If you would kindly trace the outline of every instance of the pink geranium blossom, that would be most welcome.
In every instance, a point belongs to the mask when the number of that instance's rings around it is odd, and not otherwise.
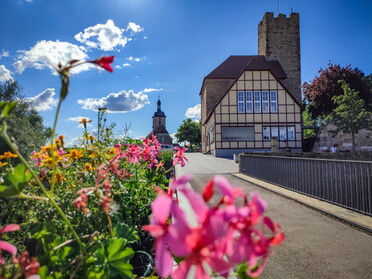
[[[216,176],[207,184],[202,196],[194,192],[188,185],[190,176],[185,176],[172,180],[168,194],[162,191],[158,191],[158,195],[153,204],[153,213],[149,225],[143,228],[150,232],[156,241],[156,268],[162,277],[170,276],[177,279],[183,279],[188,277],[190,268],[194,265],[195,269],[194,278],[211,278],[204,266],[209,265],[211,269],[222,276],[227,277],[235,265],[245,262],[248,264],[247,275],[254,277],[261,275],[271,250],[271,246],[278,245],[284,241],[284,235],[280,225],[263,215],[268,204],[254,193],[248,199],[242,189],[231,185],[223,176]],[[169,194],[176,190],[179,191],[185,196],[185,200],[191,207],[196,219],[196,224],[190,225],[186,219],[185,212]],[[221,197],[216,205],[208,206],[204,201],[209,201],[217,191]],[[173,270],[171,258],[172,255],[179,260],[178,266]],[[269,236],[264,228],[269,230]]]
[[[187,150],[187,148],[183,147],[182,148],[176,147],[173,148],[176,150],[176,154],[174,156],[173,165],[177,165],[179,162],[182,167],[186,166],[185,165],[185,161],[188,161],[184,154]]]
[[[2,255],[2,251],[6,251],[10,253],[10,254],[14,256],[17,252],[17,248],[13,245],[7,242],[3,241],[0,240],[0,261],[0,265],[3,265],[5,262]],[[3,233],[9,232],[16,231],[20,229],[20,226],[17,224],[9,224],[0,229],[0,239],[1,239]]]

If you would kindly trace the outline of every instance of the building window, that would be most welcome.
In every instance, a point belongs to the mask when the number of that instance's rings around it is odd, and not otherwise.
[[[253,104],[252,91],[247,91],[246,94],[246,112],[249,113],[253,113]]]
[[[289,126],[288,129],[288,140],[295,140],[295,128],[293,126]]]
[[[263,138],[265,141],[270,140],[274,137],[278,138],[281,141],[286,141],[286,140],[290,141],[294,141],[295,139],[295,128],[296,127],[292,126],[287,127],[283,126],[281,127],[263,127]],[[271,130],[271,134],[270,136],[270,132]],[[279,136],[278,134],[279,131]]]
[[[278,111],[277,106],[277,91],[270,91],[270,103],[271,111],[272,113],[276,113]]]
[[[269,111],[269,92],[267,91],[262,91],[262,112],[264,113],[268,113]]]
[[[243,113],[245,112],[244,107],[244,91],[238,91],[238,113]]]
[[[254,139],[254,128],[252,127],[222,127],[222,141],[253,141]]]
[[[259,91],[254,91],[254,109],[255,113],[260,113],[261,111],[261,92]]]
[[[278,140],[278,127],[271,127],[271,137],[276,137]]]
[[[270,127],[263,127],[263,140],[268,141],[266,140],[270,140]]]

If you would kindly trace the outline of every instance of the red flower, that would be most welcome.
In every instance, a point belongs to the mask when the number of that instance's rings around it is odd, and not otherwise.
[[[110,64],[113,63],[115,56],[110,56],[106,57],[102,57],[96,60],[92,61],[87,61],[89,62],[97,65],[101,67],[110,72],[113,72],[113,70]]]

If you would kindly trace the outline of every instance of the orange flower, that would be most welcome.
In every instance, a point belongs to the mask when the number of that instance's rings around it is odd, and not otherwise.
[[[86,118],[82,118],[78,123],[82,123],[85,129],[87,128],[87,123],[89,123],[93,121],[91,120],[87,120]]]
[[[7,162],[2,163],[1,161],[0,163],[0,167],[2,167],[8,164]]]

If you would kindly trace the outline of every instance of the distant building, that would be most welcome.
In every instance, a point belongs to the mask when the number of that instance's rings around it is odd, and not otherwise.
[[[172,139],[166,129],[166,117],[165,113],[161,110],[161,104],[160,97],[157,102],[157,110],[152,117],[153,119],[152,131],[150,133],[147,137],[151,137],[152,134],[156,136],[159,142],[165,144],[172,144]]]
[[[231,56],[222,63],[204,78],[200,93],[201,99],[202,147],[202,152],[210,152],[215,156],[228,157],[243,152],[263,152],[271,150],[271,140],[276,137],[279,151],[289,148],[293,151],[302,151],[301,93],[300,89],[299,16],[293,12],[288,20],[284,14],[274,18],[272,13],[266,13],[259,27],[259,52],[264,55],[242,56]],[[288,56],[293,60],[283,62],[287,68],[282,67],[282,60],[286,60]],[[294,44],[292,40],[298,40]]]

